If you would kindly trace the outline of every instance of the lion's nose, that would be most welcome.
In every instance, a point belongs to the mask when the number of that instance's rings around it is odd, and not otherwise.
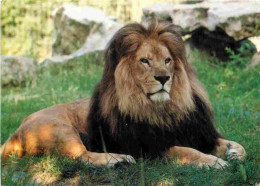
[[[155,76],[153,77],[163,85],[170,79],[170,76]]]

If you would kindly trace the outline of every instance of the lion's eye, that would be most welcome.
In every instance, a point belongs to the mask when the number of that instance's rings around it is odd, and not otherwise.
[[[144,58],[142,58],[139,60],[143,63],[149,64],[149,63],[148,59]]]
[[[172,60],[170,58],[166,58],[165,60],[165,64],[167,64]]]

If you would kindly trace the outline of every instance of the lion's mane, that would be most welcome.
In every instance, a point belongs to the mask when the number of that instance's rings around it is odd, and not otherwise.
[[[199,150],[203,152],[208,152],[212,151],[217,142],[217,138],[220,136],[214,127],[213,118],[207,95],[203,87],[197,79],[195,72],[191,65],[186,61],[184,44],[180,35],[175,29],[173,25],[165,25],[153,23],[146,27],[140,24],[130,24],[123,27],[116,33],[109,43],[105,56],[106,61],[103,76],[95,88],[93,95],[91,99],[90,110],[88,117],[88,135],[87,148],[92,151],[100,152],[104,151],[128,154],[138,157],[142,156],[157,157],[168,148],[175,145],[191,147]],[[168,49],[176,62],[176,67],[170,95],[171,100],[164,103],[157,103],[150,100],[141,92],[139,87],[135,83],[134,76],[135,72],[130,71],[127,63],[121,62],[131,60],[142,43],[147,38],[152,39],[164,44]]]

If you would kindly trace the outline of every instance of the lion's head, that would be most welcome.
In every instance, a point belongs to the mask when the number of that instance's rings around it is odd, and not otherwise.
[[[179,120],[190,111],[194,109],[193,95],[195,94],[205,101],[207,101],[207,96],[197,79],[193,69],[190,64],[186,62],[185,54],[184,43],[179,33],[175,30],[173,25],[163,25],[155,22],[147,26],[139,24],[129,24],[120,29],[114,36],[110,42],[106,54],[106,60],[103,77],[97,87],[94,98],[99,99],[99,105],[102,116],[110,120],[111,123],[115,123],[116,119],[114,115],[114,109],[117,108],[124,115],[129,115],[137,121],[145,120],[152,124],[161,125],[166,125],[170,123],[174,114],[175,120]]]

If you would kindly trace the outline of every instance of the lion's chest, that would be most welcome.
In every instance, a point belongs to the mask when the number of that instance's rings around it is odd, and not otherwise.
[[[112,133],[106,122],[99,122],[100,126],[96,131],[92,130],[92,135],[95,131],[95,135],[91,137],[90,146],[90,150],[99,152],[103,152],[103,144],[102,140],[98,140],[103,138],[107,151],[117,153],[129,154],[137,158],[140,157],[146,157],[155,158],[161,155],[161,153],[168,149],[170,147],[176,144],[174,128],[169,129],[151,125],[151,124],[144,122],[140,122],[136,123],[127,118],[119,121],[116,127]]]
[[[175,136],[173,130],[166,129],[161,128],[145,123],[131,123],[129,124],[123,124],[118,127],[113,135],[113,138],[120,148],[123,154],[124,153],[130,154],[136,157],[145,156],[153,158],[160,156],[162,152],[166,150],[175,143]]]

